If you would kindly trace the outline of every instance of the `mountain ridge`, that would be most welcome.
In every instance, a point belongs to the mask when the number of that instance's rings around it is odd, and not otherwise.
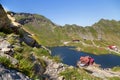
[[[93,80],[111,79],[109,80],[114,79],[115,76],[113,75],[110,77],[109,75],[105,76],[100,76],[104,74],[97,72],[98,75],[94,75],[90,73],[87,73],[88,71],[78,68],[71,66],[66,65],[60,62],[59,63],[60,59],[59,60],[58,56],[50,56],[49,52],[44,48],[41,46],[42,42],[39,44],[39,35],[37,31],[38,28],[39,30],[39,25],[38,25],[35,30],[34,27],[35,27],[33,23],[28,21],[26,24],[22,25],[16,22],[16,19],[14,19],[14,16],[7,14],[4,10],[0,4],[0,10],[4,11],[3,12],[0,16],[2,19],[6,19],[2,22],[4,23],[0,23],[0,71],[1,74],[0,79],[12,79],[10,80],[17,79],[25,79],[29,80],[34,79],[47,80],[45,79],[55,80],[59,80],[68,79],[72,80],[75,79],[79,80],[86,79]],[[85,34],[88,30],[89,32],[89,28],[86,29],[82,28],[76,27],[76,25],[71,25],[73,26],[69,27],[70,25],[65,26],[65,29],[64,27],[56,26],[53,27],[52,24],[47,24],[46,26],[46,21],[43,20],[44,25],[40,23],[40,29],[44,30],[46,31],[39,33],[42,35],[43,39],[43,40],[47,40],[50,43],[54,42],[58,41],[58,43],[55,43],[57,46],[59,42],[58,40],[62,41],[61,44],[65,41],[69,41],[70,42],[68,46],[71,45],[77,46],[78,45],[90,46],[95,46],[96,48],[94,41],[89,42],[87,39],[84,39],[78,38],[78,35],[76,37],[75,35],[84,30],[85,31],[83,35],[84,38]],[[119,78],[118,72],[117,75],[116,79],[120,79]],[[73,40],[75,37],[79,39],[77,40]],[[91,45],[91,42],[94,43],[94,45]],[[23,75],[20,73],[19,72],[25,73]],[[49,40],[48,37],[52,39]],[[80,37],[81,37],[81,33],[79,36]],[[50,42],[50,40],[54,40],[52,41]],[[1,65],[2,63],[4,66]],[[31,28],[28,27],[31,26]],[[76,34],[72,34],[75,33],[77,33]],[[80,42],[77,41],[81,40],[80,41]],[[120,67],[116,68],[119,69],[119,68]],[[37,19],[36,22],[37,24]],[[48,34],[50,35],[45,35]],[[70,40],[72,39],[73,41]],[[38,45],[36,44],[37,43],[38,43]],[[36,47],[35,44],[37,45]],[[6,68],[3,67],[5,66]]]
[[[36,39],[38,39],[40,43],[46,46],[59,46],[64,45],[64,42],[70,42],[70,43],[66,45],[71,46],[76,46],[81,48],[81,51],[85,51],[87,49],[82,49],[83,45],[85,47],[82,43],[84,43],[92,46],[97,48],[98,46],[102,47],[107,48],[107,46],[112,45],[116,45],[119,49],[120,47],[120,43],[116,43],[120,41],[119,36],[120,38],[120,32],[119,34],[120,27],[119,29],[120,23],[120,21],[104,19],[101,19],[97,22],[91,26],[89,26],[83,27],[75,24],[71,25],[67,24],[63,26],[59,26],[52,22],[52,21],[41,15],[36,14],[24,13],[19,13],[9,12],[14,18],[15,16],[16,22],[17,22],[21,23],[24,27],[25,28],[30,31],[36,35]],[[74,40],[77,39],[81,41],[80,43],[75,44],[71,41]],[[107,52],[108,54],[108,51]]]

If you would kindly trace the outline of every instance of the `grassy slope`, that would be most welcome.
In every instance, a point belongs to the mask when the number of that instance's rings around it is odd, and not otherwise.
[[[46,46],[54,46],[63,45],[63,42],[68,41],[72,42],[69,44],[68,45],[76,46],[81,48],[81,50],[87,52],[97,54],[102,54],[109,53],[105,48],[109,45],[113,45],[113,44],[118,46],[119,49],[120,47],[120,29],[120,22],[112,20],[106,20],[102,19],[97,23],[96,23],[92,26],[86,27],[82,27],[75,25],[66,25],[62,27],[55,25],[49,20],[46,18],[40,15],[32,15],[34,18],[32,22],[29,22],[24,24],[24,28],[25,28],[31,32],[35,34],[35,36],[34,36],[37,41]],[[91,46],[87,46],[80,43],[72,43],[73,38],[74,39],[78,39],[84,43],[89,45]],[[26,19],[26,15],[20,17],[20,16],[15,15],[15,16],[18,21],[22,19]],[[98,37],[101,36],[102,40],[98,40]],[[32,18],[28,16],[27,16],[27,18]],[[99,48],[95,46],[100,46]],[[94,45],[93,43],[94,41]],[[102,48],[102,52],[101,50]],[[84,40],[85,39],[87,40]]]
[[[60,74],[60,75],[64,76],[66,80],[103,80],[101,79],[88,74],[87,72],[82,69],[72,68],[68,68],[68,69],[61,73]]]
[[[0,57],[0,63],[1,63],[7,67],[15,69],[25,74],[31,78],[38,78],[36,77],[40,78],[40,74],[39,73],[35,73],[34,65],[35,66],[37,64],[41,63],[41,65],[43,68],[44,70],[46,66],[46,65],[45,61],[41,59],[41,56],[50,56],[48,52],[45,50],[41,48],[33,48],[24,43],[25,42],[19,43],[20,42],[17,38],[16,40],[16,37],[19,38],[19,35],[11,34],[6,34],[2,32],[0,32],[0,38],[1,36],[4,37],[8,38],[6,40],[11,43],[14,47],[14,55],[12,57],[16,58],[19,62],[17,65],[13,65],[10,61],[10,60],[4,57]],[[33,53],[35,57],[36,55],[37,57],[36,62],[33,63],[32,59],[31,58],[31,53]]]

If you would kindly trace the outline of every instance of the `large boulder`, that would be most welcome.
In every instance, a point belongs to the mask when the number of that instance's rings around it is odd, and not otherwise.
[[[0,63],[0,80],[31,80],[29,77],[23,74],[22,73],[15,70],[11,70],[6,68],[2,65]]]

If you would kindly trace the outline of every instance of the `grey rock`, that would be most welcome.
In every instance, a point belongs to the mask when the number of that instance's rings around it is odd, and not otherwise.
[[[0,80],[32,80],[27,76],[26,76],[23,74],[15,70],[11,70],[6,68],[2,65],[0,63]]]
[[[65,77],[62,76],[58,77],[58,80],[64,80],[64,78]]]
[[[10,44],[8,41],[4,40],[0,42],[0,46],[1,50],[3,48],[7,48],[11,45]]]
[[[14,52],[12,48],[10,43],[8,41],[4,40],[3,40],[1,41],[0,42],[0,51],[4,53],[9,55],[13,55]]]
[[[60,65],[58,64],[53,64],[53,68],[57,69],[57,67],[58,69]]]
[[[67,67],[63,65],[65,64],[61,63],[57,63],[51,60],[46,57],[44,57],[42,58],[46,61],[47,65],[46,70],[44,73],[44,75],[49,75],[49,80],[63,80],[65,79],[61,79],[63,78],[59,76],[59,73],[65,70]]]

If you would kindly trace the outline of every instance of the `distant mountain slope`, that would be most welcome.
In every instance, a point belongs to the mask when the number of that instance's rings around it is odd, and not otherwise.
[[[104,48],[106,51],[107,46],[112,45],[116,45],[119,49],[120,47],[120,21],[110,20],[102,19],[93,25],[91,26],[84,27],[73,24],[74,25],[65,24],[67,25],[61,26],[55,25],[55,24],[45,17],[37,14],[23,13],[15,13],[11,12],[9,13],[15,17],[17,22],[21,23],[24,27],[25,28],[30,31],[30,32],[35,34],[36,39],[42,44],[46,46],[55,46],[64,45],[64,42],[66,42],[70,43],[66,45],[76,46],[80,48],[80,50],[84,51],[88,49],[88,48],[92,46],[92,49],[90,50],[94,50],[93,47],[95,47],[95,51],[97,47],[102,48],[100,47]],[[73,42],[73,40],[80,40],[80,42],[76,44],[76,43]],[[86,46],[87,44],[87,48]],[[100,51],[99,49],[98,51]]]
[[[117,45],[120,49],[120,21],[111,20],[107,20],[101,19],[99,22],[93,25],[94,29],[97,31],[99,36],[97,37],[101,36],[102,40],[106,41],[112,45]]]

